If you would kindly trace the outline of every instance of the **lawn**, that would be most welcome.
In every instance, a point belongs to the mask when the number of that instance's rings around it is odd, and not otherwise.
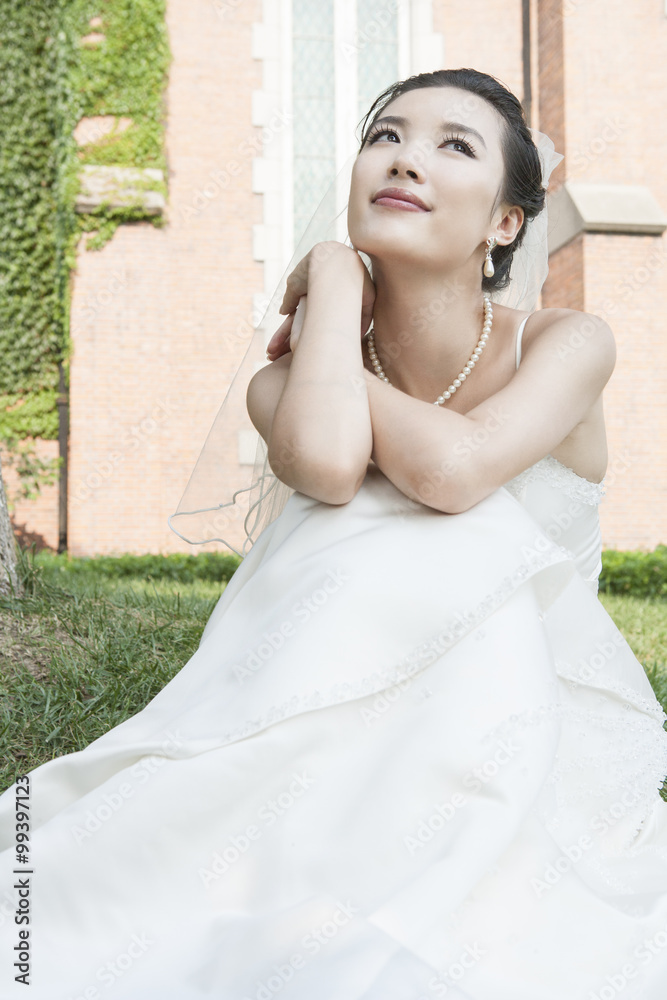
[[[31,562],[23,555],[28,588],[23,600],[0,599],[0,790],[10,786],[18,773],[29,771],[50,758],[84,748],[108,730],[141,710],[186,663],[197,647],[205,624],[226,582],[200,579],[189,582],[129,575],[112,578],[107,571],[72,572],[63,564],[47,558]],[[602,594],[599,598],[644,667],[659,699],[667,711],[667,600]]]
[[[0,790],[10,786],[18,773],[29,771],[50,758],[80,749],[143,708],[183,666],[197,648],[203,628],[225,584],[199,580],[191,583],[124,577],[117,580],[95,574],[69,575],[56,569],[43,569],[31,592],[20,601],[0,600]]]

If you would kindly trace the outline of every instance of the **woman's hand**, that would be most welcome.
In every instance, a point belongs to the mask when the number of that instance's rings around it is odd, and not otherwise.
[[[272,337],[267,347],[267,357],[271,362],[294,348],[302,322],[297,322],[297,329],[293,330],[296,336],[291,338],[297,307],[302,302],[300,314],[306,310],[301,298],[307,294],[309,273],[311,266],[318,266],[324,262],[334,253],[352,253],[361,264],[364,272],[364,282],[362,296],[361,321],[361,337],[365,334],[371,322],[376,292],[375,286],[368,271],[355,250],[335,241],[325,241],[315,245],[288,276],[286,283],[286,289],[279,312],[288,313],[287,317]]]
[[[273,361],[291,350],[290,341],[290,335],[293,322],[295,317],[295,313],[291,313],[285,320],[271,338],[267,347],[267,356],[268,360]]]

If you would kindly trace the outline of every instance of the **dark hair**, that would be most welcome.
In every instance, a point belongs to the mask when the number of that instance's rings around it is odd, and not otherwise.
[[[454,87],[474,93],[488,102],[503,117],[505,125],[502,136],[502,149],[505,168],[500,200],[521,207],[524,213],[524,222],[512,243],[505,245],[497,245],[492,252],[495,274],[491,277],[482,276],[482,290],[487,291],[503,288],[509,284],[511,264],[514,252],[522,244],[527,222],[539,214],[545,206],[546,193],[542,185],[542,170],[539,155],[533,140],[520,102],[517,97],[493,76],[469,68],[440,70],[415,75],[393,84],[378,96],[362,121],[362,136],[359,152],[364,146],[370,129],[385,107],[403,93],[427,87]]]

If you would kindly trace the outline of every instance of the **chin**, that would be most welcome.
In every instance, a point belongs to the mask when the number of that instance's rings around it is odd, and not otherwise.
[[[376,224],[372,226],[365,225],[353,226],[348,231],[349,237],[355,249],[362,252],[379,256],[386,254],[391,254],[400,248],[404,250],[408,248],[404,239],[390,227]]]

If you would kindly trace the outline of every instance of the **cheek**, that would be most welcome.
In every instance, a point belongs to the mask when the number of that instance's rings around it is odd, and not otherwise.
[[[358,201],[356,196],[351,196],[348,202],[346,217],[348,228],[348,232],[357,225],[360,217]]]
[[[360,189],[358,183],[356,185],[353,178],[348,198],[348,212],[351,213],[357,214],[359,210],[360,200]]]
[[[493,202],[495,192],[489,191],[488,186],[482,183],[471,184],[469,177],[453,178],[439,194],[437,200],[437,205],[440,210],[439,214],[448,219],[464,220],[468,226],[474,226],[477,221],[484,223],[488,220]]]
[[[362,225],[366,225],[372,222],[373,207],[370,203],[372,192],[368,189],[361,187],[354,191],[352,191],[348,200],[347,212],[346,216],[348,225],[348,228]]]

